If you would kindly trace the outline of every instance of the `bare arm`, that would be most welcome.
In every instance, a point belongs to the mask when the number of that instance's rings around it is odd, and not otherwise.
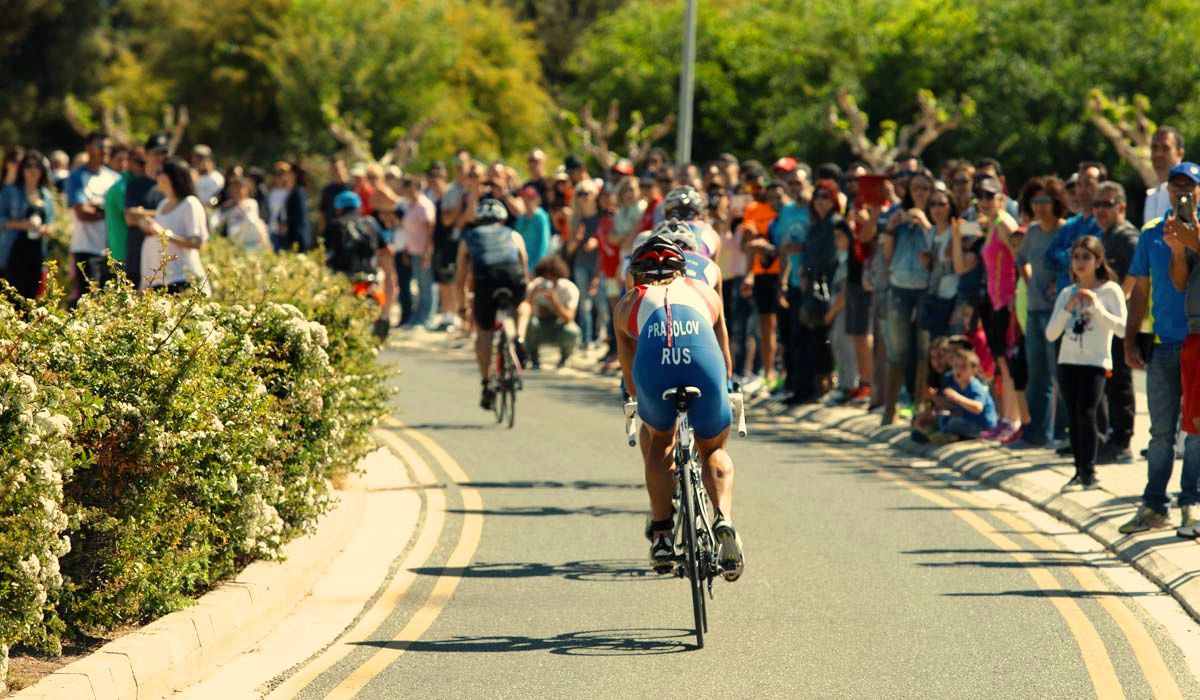
[[[465,241],[461,241],[459,247],[456,264],[456,276],[455,285],[463,311],[466,307],[466,286],[469,269],[470,259],[470,255]]]
[[[636,387],[633,380],[632,371],[637,344],[637,340],[629,335],[627,329],[627,321],[635,295],[628,294],[621,299],[614,311],[614,331],[616,335],[617,350],[626,389],[630,396],[636,399]]]
[[[1134,369],[1144,368],[1145,363],[1135,342],[1137,334],[1140,330],[1146,314],[1150,289],[1150,278],[1129,276],[1133,281],[1133,288],[1128,304],[1128,312],[1126,325],[1127,331],[1124,338],[1124,347],[1127,365]]]

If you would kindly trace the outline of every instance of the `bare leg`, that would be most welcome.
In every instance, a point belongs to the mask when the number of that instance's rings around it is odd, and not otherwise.
[[[516,337],[524,339],[527,333],[530,321],[532,309],[531,305],[527,300],[517,306],[516,313]]]
[[[491,367],[491,355],[493,331],[489,330],[485,331],[481,330],[477,335],[475,341],[475,349],[476,357],[482,380],[489,379]]]
[[[730,429],[726,428],[722,433],[715,437],[707,440],[698,438],[696,443],[703,469],[703,481],[710,499],[721,513],[732,521],[733,484],[734,480],[734,464],[726,449]]]
[[[651,518],[655,521],[665,521],[671,517],[672,500],[674,488],[674,481],[672,475],[672,457],[675,441],[675,431],[660,432],[643,423],[640,435],[640,443],[643,453],[645,468],[645,481],[651,504]]]
[[[775,362],[776,340],[775,336],[776,322],[776,315],[772,313],[763,313],[759,314],[761,340],[760,355],[763,365],[763,379],[769,382],[773,380],[775,375]]]
[[[872,339],[870,335],[860,335],[852,336],[855,350],[860,384],[864,384],[870,382],[873,373],[872,364]]]

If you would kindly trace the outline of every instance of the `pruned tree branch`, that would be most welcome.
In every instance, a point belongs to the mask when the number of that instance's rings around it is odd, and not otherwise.
[[[1113,145],[1119,156],[1135,170],[1149,189],[1158,185],[1158,177],[1150,157],[1150,142],[1157,125],[1146,116],[1149,106],[1148,98],[1140,95],[1134,97],[1132,104],[1123,97],[1111,101],[1100,89],[1092,89],[1085,101],[1085,115]]]
[[[419,155],[419,143],[430,127],[437,123],[437,119],[433,117],[427,117],[410,128],[397,142],[393,148],[380,159],[380,164],[386,166],[390,164],[395,164],[403,169]]]
[[[584,154],[592,156],[605,171],[610,168],[623,156],[612,148],[611,142],[619,127],[620,115],[620,103],[615,99],[610,102],[606,117],[602,123],[593,114],[591,103],[586,103],[580,113],[578,123],[572,125],[571,130],[580,138],[580,149]],[[672,112],[660,122],[646,126],[644,117],[640,111],[634,110],[630,116],[631,124],[624,134],[624,157],[636,163],[642,160],[654,142],[662,138],[674,128],[676,117]]]
[[[190,122],[187,106],[181,106],[177,109],[173,106],[168,104],[163,106],[163,131],[168,134],[169,139],[168,152],[174,155],[182,141],[183,135]]]
[[[873,141],[868,135],[869,117],[857,107],[857,102],[847,89],[837,91],[835,104],[830,106],[827,115],[828,125],[835,135],[848,144],[852,152],[876,172],[882,172],[894,162],[902,151],[918,156],[943,134],[960,126],[964,120],[974,115],[975,103],[969,96],[963,95],[953,113],[944,110],[930,90],[920,90],[917,95],[918,113],[913,122],[897,130],[894,122],[884,122],[881,136]]]

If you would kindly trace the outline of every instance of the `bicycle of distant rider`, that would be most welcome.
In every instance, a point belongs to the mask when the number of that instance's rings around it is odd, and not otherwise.
[[[513,340],[516,336],[512,314],[512,292],[507,289],[499,289],[494,293],[497,309],[493,343],[493,359],[494,365],[490,385],[494,395],[493,408],[497,423],[502,424],[507,422],[507,427],[511,429],[515,423],[516,405],[516,392],[522,388],[522,382]]]
[[[677,411],[677,430],[673,460],[676,483],[673,508],[678,515],[674,531],[676,553],[673,558],[675,576],[688,579],[692,602],[697,648],[704,648],[704,635],[708,632],[706,598],[712,600],[712,581],[722,573],[713,528],[713,515],[715,510],[703,485],[701,465],[687,413],[691,403],[702,395],[697,387],[680,387],[665,391],[661,397],[675,406]],[[636,445],[637,436],[636,417],[636,401],[627,401],[625,405],[627,442],[631,446]],[[739,437],[746,436],[746,425],[741,392],[736,390],[730,394]]]

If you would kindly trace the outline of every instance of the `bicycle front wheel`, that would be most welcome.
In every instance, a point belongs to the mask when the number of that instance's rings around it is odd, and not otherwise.
[[[509,429],[513,428],[515,420],[516,408],[516,396],[515,377],[511,375],[506,379],[505,386],[506,407],[507,425]]]
[[[679,467],[682,477],[681,499],[683,524],[685,564],[692,600],[697,648],[703,648],[706,627],[705,590],[704,592],[705,578],[701,571],[700,548],[696,529],[697,507],[695,500],[695,491],[690,464],[686,464]]]
[[[505,363],[507,351],[507,337],[502,325],[496,334],[496,343],[493,349],[494,353],[495,374],[492,385],[495,392],[493,399],[493,409],[497,424],[505,422],[506,408],[504,399],[506,375],[505,370]]]

